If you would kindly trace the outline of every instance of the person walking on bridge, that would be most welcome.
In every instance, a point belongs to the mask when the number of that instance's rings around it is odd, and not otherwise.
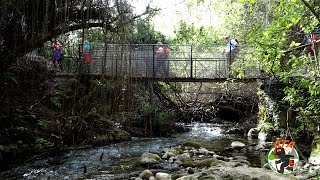
[[[231,39],[229,35],[225,35],[227,36],[224,36],[225,41],[227,41],[227,45],[224,51],[226,56],[227,66],[228,71],[230,74],[231,70],[231,66],[234,61],[236,56],[238,53],[240,49],[238,41],[235,39]]]
[[[154,69],[154,76],[156,76],[158,72],[161,73],[162,76],[167,77],[169,73],[168,64],[167,65],[168,58],[170,53],[169,52],[168,47],[164,46],[161,41],[156,44],[158,45],[157,48],[155,56]]]
[[[52,38],[52,42],[53,54],[54,62],[53,60],[54,65],[56,63],[58,63],[58,65],[61,71],[63,70],[62,61],[63,59],[62,46],[59,41],[55,38]]]
[[[84,61],[83,68],[84,73],[90,73],[90,64],[92,61],[92,57],[90,53],[91,52],[91,48],[88,41],[86,40],[85,39],[83,46],[83,57]]]

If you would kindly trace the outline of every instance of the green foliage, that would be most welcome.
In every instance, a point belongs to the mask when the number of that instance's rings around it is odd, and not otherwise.
[[[51,100],[52,103],[55,107],[60,108],[62,107],[61,100],[59,97],[52,97]]]
[[[146,102],[143,102],[141,103],[139,108],[142,114],[142,116],[152,116],[153,112],[154,112],[154,108],[152,107],[150,103]]]
[[[163,42],[164,43],[168,43],[164,36],[161,32],[157,31],[155,31],[154,27],[151,25],[149,21],[145,20],[140,20],[136,22],[135,27],[133,33],[129,31],[129,35],[131,35],[130,40],[131,38],[130,43],[137,44],[155,44],[159,41]]]
[[[320,121],[317,119],[311,118],[311,116],[315,116],[316,117],[320,115],[320,100],[319,83],[320,82],[316,81],[310,79],[302,78],[299,80],[291,82],[291,87],[286,87],[285,91],[285,95],[287,95],[282,99],[290,103],[291,106],[295,108],[295,109],[298,113],[298,119],[302,122],[306,123],[309,125],[314,124],[311,126],[316,126]]]
[[[64,94],[64,93],[63,89],[57,89],[55,95],[55,96],[50,98],[52,105],[55,105],[53,106],[59,109],[62,107],[62,102]]]
[[[37,126],[38,124],[40,127],[47,128],[48,126],[48,120],[44,119],[42,120],[38,120]]]
[[[44,145],[48,143],[49,142],[45,139],[41,137],[37,137],[36,139],[36,143],[43,144]]]
[[[244,63],[248,66],[251,64],[261,64],[261,66],[270,76],[279,80],[285,84],[283,101],[288,103],[296,111],[298,120],[309,127],[315,127],[320,121],[316,119],[310,120],[311,116],[320,116],[320,107],[319,103],[320,95],[319,84],[318,79],[314,77],[320,74],[318,66],[313,57],[307,57],[302,53],[302,49],[285,54],[285,50],[300,46],[304,34],[300,34],[301,30],[305,32],[310,32],[318,22],[314,16],[310,16],[310,12],[303,2],[294,0],[266,1],[240,0],[240,2],[246,8],[242,22],[250,22],[247,27],[248,31],[247,42],[255,48],[251,60]]]
[[[211,44],[216,43],[219,41],[219,37],[217,33],[213,28],[214,27],[207,27],[207,28],[202,26],[198,28],[193,24],[188,24],[188,23],[184,21],[180,21],[179,24],[178,29],[174,30],[175,36],[176,37],[171,40],[175,44]]]
[[[160,126],[165,125],[172,120],[172,113],[169,111],[159,111],[161,112],[157,112],[153,121],[155,124]]]
[[[38,121],[38,117],[32,112],[27,112],[26,116],[25,114],[24,117],[25,118],[21,119],[21,122],[25,121],[29,123],[34,123]]]

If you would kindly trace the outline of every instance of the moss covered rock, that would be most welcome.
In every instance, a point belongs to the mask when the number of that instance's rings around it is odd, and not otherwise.
[[[316,165],[320,165],[320,135],[316,135],[318,136],[315,136],[313,140],[311,153],[309,159],[309,163]]]
[[[183,143],[181,147],[181,148],[185,150],[185,149],[192,148],[198,149],[202,146],[200,144],[194,141],[188,141],[184,143]]]

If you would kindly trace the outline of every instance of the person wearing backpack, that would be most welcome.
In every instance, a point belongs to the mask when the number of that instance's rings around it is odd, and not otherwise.
[[[91,48],[88,41],[86,40],[85,39],[83,46],[83,58],[84,62],[83,67],[84,73],[90,73],[90,64],[93,60],[92,61],[92,57],[90,53],[91,52]]]
[[[308,45],[311,44],[311,35],[310,33],[306,33],[303,31],[299,32],[304,35],[303,39],[302,44]],[[312,51],[311,49],[311,45],[309,46],[304,47],[303,52],[304,54],[308,56]]]
[[[166,62],[168,58],[169,54],[168,48],[163,46],[162,42],[158,42],[157,45],[158,45],[157,48],[155,56],[155,65],[154,74],[156,77],[157,72],[163,73],[163,75],[167,76],[167,73]]]
[[[63,70],[62,63],[63,58],[62,49],[63,51],[62,46],[58,40],[54,38],[52,38],[52,43],[53,53],[54,63],[56,63],[57,62],[61,71]]]
[[[305,34],[304,33],[304,31],[301,31],[301,33],[304,34],[304,39],[303,39],[302,43],[306,44],[304,45],[309,45],[304,48],[303,53],[308,56],[310,55],[311,56],[317,55],[319,50],[320,42],[317,42],[319,39],[320,30],[319,29],[315,29],[310,32]],[[319,26],[320,25],[316,26],[319,27]]]
[[[227,36],[224,36],[225,41],[227,41],[227,45],[224,51],[226,56],[227,66],[229,73],[231,70],[231,66],[234,61],[236,56],[239,52],[240,51],[240,47],[238,41],[235,39],[231,39],[229,35],[225,35]]]

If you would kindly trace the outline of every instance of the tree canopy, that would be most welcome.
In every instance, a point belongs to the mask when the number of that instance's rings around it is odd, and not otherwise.
[[[7,1],[1,0],[0,25],[0,54],[6,54],[4,59],[1,60],[2,68],[1,72],[4,72],[7,66],[14,57],[19,57],[36,48],[41,47],[43,43],[61,34],[80,29],[95,27],[100,27],[109,32],[119,32],[124,27],[131,24],[136,20],[143,17],[152,15],[156,10],[147,6],[144,12],[140,14],[134,14],[132,7],[126,0],[69,0],[11,0]]]

